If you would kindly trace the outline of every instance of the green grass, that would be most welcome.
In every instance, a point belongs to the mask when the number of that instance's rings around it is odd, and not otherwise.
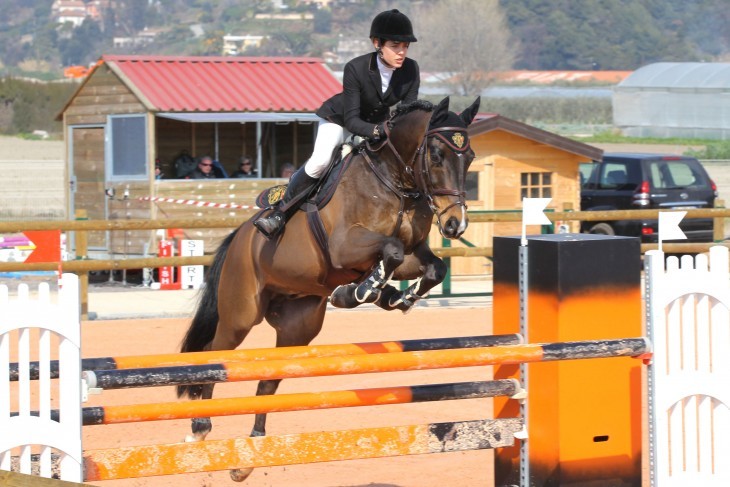
[[[705,139],[671,138],[645,137],[632,137],[624,136],[612,130],[597,133],[591,136],[577,138],[575,139],[588,143],[594,142],[603,143],[641,144],[657,144],[680,145],[689,145],[704,146],[712,142]]]
[[[690,138],[658,138],[652,137],[640,138],[623,136],[613,131],[605,131],[586,137],[572,137],[576,140],[586,143],[610,143],[633,144],[656,144],[698,146],[703,147],[700,149],[688,149],[683,155],[695,157],[699,159],[730,159],[730,141],[713,140]]]

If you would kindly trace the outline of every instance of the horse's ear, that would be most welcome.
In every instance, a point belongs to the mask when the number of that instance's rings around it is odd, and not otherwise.
[[[460,115],[461,119],[465,122],[466,126],[469,126],[475,117],[478,112],[479,107],[480,103],[480,97],[477,97],[473,104],[462,112]]]
[[[449,103],[450,99],[448,96],[443,99],[438,104],[433,111],[432,120],[438,120],[444,118],[448,116],[449,108]]]

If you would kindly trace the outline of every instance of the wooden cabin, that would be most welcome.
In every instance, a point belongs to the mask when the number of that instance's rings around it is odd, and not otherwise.
[[[278,177],[283,166],[290,163],[297,167],[304,163],[311,153],[316,132],[316,110],[324,100],[341,90],[341,84],[319,58],[130,56],[103,56],[57,116],[63,121],[66,144],[66,206],[71,217],[79,209],[86,210],[89,219],[179,218],[239,215],[246,210],[203,208],[170,200],[196,201],[217,204],[230,203],[249,206],[261,190],[282,181]],[[153,231],[127,231],[123,232],[95,232],[88,237],[91,253],[135,255],[155,254],[156,237]],[[181,179],[174,164],[183,153],[197,158],[209,154],[229,176],[237,169],[242,155],[254,158],[257,178],[203,180]],[[204,238],[207,251],[212,251],[221,237],[231,230],[201,230],[188,233],[189,238]],[[163,179],[155,179],[155,162],[161,166]]]
[[[492,211],[521,210],[523,197],[552,197],[548,210],[580,209],[580,187],[579,164],[602,159],[603,150],[499,115],[488,115],[477,119],[469,128],[471,144],[476,156],[470,167],[467,197],[470,211],[488,210]],[[493,236],[521,235],[521,222],[511,223],[471,223],[463,238],[475,247],[491,247]],[[460,258],[452,260],[452,273],[456,275],[478,275],[491,273],[491,260],[484,258]],[[432,232],[431,247],[442,247],[441,240],[436,232]],[[579,222],[565,222],[570,232],[579,232]],[[534,234],[542,232],[540,226],[527,226],[527,233]],[[454,247],[465,245],[458,242],[451,242]]]

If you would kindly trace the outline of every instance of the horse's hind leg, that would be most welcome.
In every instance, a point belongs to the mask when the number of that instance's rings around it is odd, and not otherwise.
[[[260,296],[248,299],[242,299],[238,296],[231,297],[226,295],[224,290],[219,290],[219,294],[224,298],[226,303],[235,303],[227,307],[224,314],[220,315],[213,338],[208,344],[203,347],[203,351],[233,350],[241,344],[248,334],[253,326],[261,321],[260,311],[262,307]],[[191,420],[192,435],[186,436],[185,441],[203,441],[212,429],[212,423],[210,417],[198,417]],[[212,399],[215,383],[209,383],[190,388],[190,399]]]
[[[319,333],[321,329],[326,309],[326,298],[318,296],[309,296],[300,298],[279,297],[271,301],[265,317],[268,323],[274,327],[277,334],[276,347],[308,345]],[[282,379],[276,380],[261,380],[258,385],[256,395],[274,395]],[[256,414],[251,436],[265,436],[266,413]],[[230,470],[231,478],[235,481],[240,482],[246,479],[252,472],[252,468]]]

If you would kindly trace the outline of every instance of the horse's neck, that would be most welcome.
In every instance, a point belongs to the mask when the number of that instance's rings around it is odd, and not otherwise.
[[[381,183],[385,187],[397,193],[411,193],[416,190],[416,186],[412,169],[409,165],[411,161],[401,160],[387,147],[383,147],[380,151],[374,153],[365,151],[362,155],[367,170],[371,172]]]

